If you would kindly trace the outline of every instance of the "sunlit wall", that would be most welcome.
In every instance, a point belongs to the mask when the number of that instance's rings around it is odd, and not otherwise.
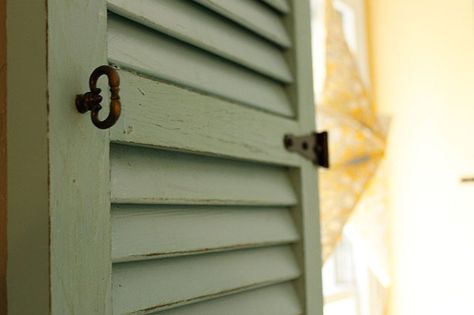
[[[391,315],[463,315],[474,314],[474,183],[460,183],[460,178],[474,175],[474,33],[472,0],[367,0],[369,37],[369,53],[373,96],[379,110],[393,117],[387,157],[390,165],[391,241],[393,254],[392,265],[394,279],[390,310]]]

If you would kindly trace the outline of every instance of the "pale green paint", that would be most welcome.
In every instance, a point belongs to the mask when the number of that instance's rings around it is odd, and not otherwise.
[[[77,112],[74,103],[75,95],[87,91],[89,75],[94,68],[106,63],[106,1],[91,0],[48,1],[48,45],[49,145],[50,241],[51,269],[51,311],[53,315],[77,314],[104,315],[111,313],[111,272],[110,255],[111,251],[109,177],[109,131],[99,130],[92,125],[89,115],[82,115]]]
[[[109,10],[147,26],[220,56],[255,70],[276,80],[287,83],[293,80],[281,49],[271,43],[261,40],[261,38],[250,33],[244,29],[236,27],[234,23],[225,18],[221,17],[198,5],[188,0],[159,1],[151,0],[130,1],[126,0],[108,0]]]
[[[8,4],[8,122],[9,144],[8,239],[9,243],[8,270],[8,314],[81,314],[102,315],[111,313],[110,212],[108,176],[108,133],[93,128],[88,117],[78,114],[74,107],[75,94],[86,91],[89,74],[93,67],[106,62],[105,1],[26,1],[10,0]]]
[[[277,246],[265,248],[232,251],[219,253],[127,263],[114,264],[113,275],[114,313],[121,314],[131,312],[139,314],[147,314],[160,309],[164,309],[215,298],[264,286],[287,281],[297,278],[301,273],[291,247],[287,246]]]
[[[294,217],[297,225],[301,233],[301,242],[295,246],[296,253],[299,258],[300,266],[305,272],[301,278],[297,281],[299,293],[304,302],[305,314],[323,315],[323,304],[321,270],[322,269],[320,247],[321,249],[319,224],[320,222],[318,201],[317,180],[314,175],[314,167],[311,162],[307,162],[298,169],[294,169],[293,182],[298,189],[297,193],[300,195],[300,200],[298,205],[294,207]]]
[[[260,0],[262,1],[274,8],[282,13],[288,13],[289,11],[289,5],[287,1],[288,0]]]
[[[300,239],[289,208],[273,207],[184,206],[156,205],[152,206],[136,205],[114,206],[112,213],[112,258],[114,262],[160,258],[208,253],[214,251],[222,251],[265,246],[294,243]]]
[[[273,205],[290,206],[296,203],[296,197],[291,184],[288,172],[285,168],[253,163],[187,154],[170,152],[146,148],[114,145],[111,149],[111,191],[113,203],[170,204],[213,204],[236,205]]]
[[[203,51],[166,36],[116,15],[110,15],[108,21],[108,43],[109,61],[127,69],[133,69],[142,74],[172,82],[182,86],[198,90],[234,101],[242,103],[286,116],[293,116],[293,112],[284,89],[280,83],[256,74],[251,71],[220,59]]]
[[[282,144],[282,139],[286,133],[296,133],[298,126],[296,121],[272,115],[243,106],[160,82],[145,78],[126,71],[120,71],[120,75],[122,84],[121,95],[123,101],[122,110],[122,116],[116,126],[111,129],[111,140],[118,142],[194,152],[201,152],[206,154],[296,166],[300,160],[298,156],[287,151]]]
[[[87,90],[87,80],[91,70],[106,61],[106,22],[105,1],[50,1],[47,14],[36,7],[24,6],[9,18],[32,15],[32,27],[23,29],[36,35],[40,44],[21,56],[20,45],[11,44],[20,57],[13,62],[15,74],[9,71],[9,101],[20,105],[9,114],[9,141],[17,141],[8,159],[20,158],[9,167],[11,178],[9,212],[16,211],[9,223],[10,260],[20,264],[9,269],[9,278],[10,296],[12,314],[49,314],[58,315],[69,314],[106,315],[112,313],[111,293],[116,314],[131,312],[150,313],[160,306],[176,314],[251,314],[258,308],[260,314],[278,314],[273,307],[281,303],[278,310],[290,314],[321,315],[322,309],[317,194],[314,165],[284,150],[282,140],[285,131],[296,134],[314,131],[314,116],[311,73],[309,1],[293,1],[290,15],[282,19],[279,13],[262,3],[257,4],[280,22],[288,23],[293,46],[286,54],[297,84],[287,88],[298,119],[294,121],[238,104],[247,104],[263,94],[246,83],[266,80],[272,84],[276,82],[198,49],[179,44],[189,50],[179,57],[177,49],[171,49],[157,61],[154,41],[161,36],[163,47],[178,47],[175,41],[143,27],[110,23],[127,33],[110,35],[109,55],[117,54],[127,68],[154,77],[168,63],[186,60],[191,62],[174,69],[180,73],[196,71],[189,84],[176,77],[166,79],[182,85],[206,87],[208,73],[216,84],[225,83],[213,93],[229,98],[230,86],[246,97],[232,103],[121,71],[124,113],[109,140],[109,132],[96,129],[87,116],[78,114],[74,107],[74,95]],[[143,241],[144,247],[131,249],[123,240],[120,245],[133,255],[153,255],[155,250],[190,251],[178,257],[118,263],[112,263],[111,236],[110,189],[115,203],[135,203],[127,206],[114,204],[114,233],[128,233],[135,243]],[[150,208],[172,208],[166,203],[177,203],[174,209],[183,208],[182,213],[152,214],[159,224],[182,225],[181,241],[173,242],[171,232],[153,230],[151,221],[143,221],[143,203],[154,203]],[[268,95],[263,108],[275,112],[283,87]],[[235,12],[216,11],[245,24],[241,9],[251,2],[240,1]],[[31,178],[30,203],[21,200],[20,189]],[[23,133],[19,122],[25,112],[36,114]],[[194,249],[202,251],[208,246],[224,251],[207,254],[185,255]],[[258,224],[264,213],[272,212],[274,223]],[[22,155],[29,146],[36,148],[37,160]],[[247,73],[230,85],[228,76],[238,72]],[[239,204],[249,206],[246,215],[233,212]],[[30,167],[27,176],[21,178],[20,161]],[[35,224],[31,237],[22,239],[29,224]],[[253,248],[232,250],[230,246],[238,246],[245,241]],[[13,24],[9,34],[21,34],[20,24]],[[162,232],[169,238],[171,247],[154,247],[166,239]],[[196,204],[209,209],[200,218]],[[294,222],[289,221],[286,206],[291,206]],[[109,143],[111,139],[123,145],[113,144],[109,163]],[[263,205],[285,206],[276,210],[258,206]],[[200,223],[210,233],[204,236],[199,229]],[[187,60],[198,51],[201,57]],[[188,153],[165,152],[165,148]],[[47,20],[48,32],[40,27]],[[192,63],[208,60],[198,67]],[[41,135],[48,136],[48,142],[42,141]],[[26,206],[37,206],[34,213]],[[177,306],[204,301],[181,308]],[[174,76],[172,67],[165,71]],[[267,246],[282,242],[287,245]],[[22,85],[28,93],[20,93]],[[39,104],[32,112],[31,104]],[[37,69],[34,75],[26,71]]]
[[[306,271],[298,285],[300,295],[303,299],[305,308],[305,314],[312,315],[323,315],[323,309],[321,266],[321,252],[319,215],[317,173],[315,168],[309,161],[301,159],[300,168],[293,168],[293,181],[299,195],[299,205],[294,208],[295,219],[302,232],[302,241],[295,247],[300,258],[300,265]],[[294,53],[287,55],[293,67],[293,72],[297,74],[296,79],[297,84],[289,90],[296,104],[300,133],[307,133],[315,130],[315,115],[312,72],[311,45],[311,34],[310,5],[309,1],[293,0],[291,14],[287,22],[290,29],[290,33],[294,39]]]
[[[279,284],[219,298],[211,301],[206,301],[166,311],[152,314],[169,315],[240,315],[244,314],[267,315],[301,315],[302,311],[299,299],[295,291],[294,286],[290,283]]]
[[[256,33],[275,43],[284,47],[291,47],[291,40],[283,24],[279,15],[262,3],[252,0],[227,0],[223,1],[219,0],[193,0],[207,7],[230,19]]]

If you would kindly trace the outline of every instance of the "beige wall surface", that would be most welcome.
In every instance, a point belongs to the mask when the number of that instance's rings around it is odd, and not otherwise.
[[[6,159],[7,161],[6,144],[7,133],[6,126],[6,20],[5,18],[6,4],[5,0],[0,0],[0,314],[6,313],[6,276],[7,246],[6,231],[7,199],[7,172]]]
[[[7,244],[7,293],[8,314],[36,314],[41,315],[49,313],[49,222],[48,175],[48,143],[46,71],[46,0],[8,0],[6,5],[7,67],[7,119],[8,123],[7,136],[8,145],[7,160],[7,180],[8,192],[7,207],[8,213]]]
[[[369,37],[369,53],[374,101],[381,112],[393,116],[387,156],[390,167],[391,238],[394,285],[392,292],[391,315],[447,314],[474,314],[474,183],[460,183],[460,177],[474,176],[474,47],[473,0],[367,0]]]

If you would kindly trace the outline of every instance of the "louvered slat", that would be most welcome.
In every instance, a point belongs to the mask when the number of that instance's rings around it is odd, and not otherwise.
[[[120,119],[111,131],[111,139],[116,142],[135,144],[188,151],[200,152],[208,154],[288,165],[296,165],[299,160],[298,156],[287,151],[282,144],[282,139],[286,133],[296,133],[298,125],[295,121],[236,105],[217,98],[204,95],[168,84],[145,78],[126,71],[120,71],[121,84],[122,114]]]
[[[267,42],[229,21],[190,1],[184,0],[163,1],[147,0],[134,1],[124,0],[108,0],[109,10],[154,29],[206,50],[217,55],[235,62],[280,81],[287,83],[292,80],[288,66],[283,56],[283,51],[274,45]]]
[[[211,55],[206,52],[150,29],[110,13],[108,21],[108,56],[110,62],[146,75],[172,82],[176,84],[208,93],[236,102],[292,118],[294,114],[284,87],[279,83],[249,70]]]
[[[154,203],[177,204],[215,204],[238,205],[269,205],[290,206],[296,204],[296,196],[291,183],[287,169],[261,164],[236,161],[136,147],[113,145],[111,149],[111,170],[112,202],[117,203],[150,204]]]
[[[294,211],[299,199],[293,187],[295,179],[287,167],[300,165],[300,158],[284,149],[282,140],[285,133],[300,133],[300,128],[287,89],[294,83],[286,61],[291,42],[285,28],[285,15],[289,8],[280,0],[254,0],[198,1],[108,0],[108,62],[120,66],[122,110],[121,119],[111,131],[110,166],[111,170],[112,230],[112,297],[114,314],[215,315],[302,315],[303,309],[294,284],[300,282],[299,256],[294,253],[301,235]]]
[[[285,0],[261,0],[264,2],[275,9],[283,13],[287,14],[289,11],[289,6],[287,1]]]
[[[299,315],[303,313],[296,291],[291,283],[286,283],[275,285],[220,298],[210,301],[206,301],[153,314],[166,315]]]
[[[298,240],[298,234],[289,209],[285,208],[250,207],[166,206],[114,205],[112,213],[112,258],[115,262],[147,259],[187,255],[243,248],[292,243]]]
[[[254,0],[193,0],[236,22],[275,43],[284,47],[291,47],[291,42],[280,16],[275,12],[264,4]]]
[[[287,281],[297,278],[301,274],[291,248],[287,246],[235,251],[221,253],[162,259],[148,261],[114,264],[113,269],[113,298],[114,314],[121,314],[133,312],[144,314],[227,295],[269,285]]]

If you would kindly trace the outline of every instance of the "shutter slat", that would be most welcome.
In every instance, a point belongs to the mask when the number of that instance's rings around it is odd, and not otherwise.
[[[298,315],[303,314],[296,291],[291,283],[282,284],[271,286],[233,295],[220,298],[215,300],[192,304],[190,305],[153,314],[168,315],[258,315]]]
[[[241,205],[263,205],[290,206],[296,204],[296,196],[286,168],[254,163],[237,161],[143,148],[117,145],[111,145],[111,194],[113,203],[176,204],[210,204]]]
[[[299,236],[288,208],[227,207],[171,206],[161,206],[115,205],[112,212],[112,261],[119,262],[195,254],[217,251],[291,243],[297,241]]]
[[[313,285],[301,271],[306,254],[300,250],[309,240],[300,238],[303,234],[300,209],[301,191],[298,187],[302,158],[285,150],[283,140],[285,133],[300,134],[308,131],[300,123],[301,118],[294,106],[303,102],[292,75],[298,76],[302,71],[294,72],[295,53],[286,27],[297,33],[287,0],[197,0],[193,1],[108,0],[108,62],[118,66],[121,80],[122,116],[110,132],[110,175],[112,252],[111,250],[113,314],[216,315],[302,315],[306,308],[306,285]]]
[[[247,28],[271,41],[286,48],[291,46],[291,42],[288,34],[279,15],[271,9],[264,5],[264,4],[254,0],[193,0]]]
[[[121,85],[122,113],[120,119],[111,131],[111,140],[117,142],[189,151],[202,152],[208,154],[290,165],[296,165],[299,161],[299,157],[287,151],[282,144],[282,139],[286,133],[297,133],[297,123],[292,120],[268,114],[184,89],[175,86],[138,76],[127,71],[120,71]]]
[[[284,246],[219,253],[176,258],[160,259],[158,260],[113,264],[113,298],[114,313],[119,314],[134,312],[144,314],[227,295],[295,279],[301,274],[291,248]]]
[[[146,75],[168,81],[176,84],[208,93],[245,105],[257,108],[292,118],[294,114],[285,89],[280,83],[239,66],[216,57],[208,53],[165,35],[110,13],[108,21],[108,56],[110,62]]]
[[[287,83],[292,81],[289,68],[283,56],[283,52],[277,47],[267,42],[229,21],[192,2],[181,0],[166,1],[144,0],[139,1],[117,0],[108,0],[109,10],[159,31],[179,39],[237,63],[280,81]]]
[[[285,0],[261,0],[264,2],[275,9],[285,14],[289,13],[289,6],[287,1]]]

